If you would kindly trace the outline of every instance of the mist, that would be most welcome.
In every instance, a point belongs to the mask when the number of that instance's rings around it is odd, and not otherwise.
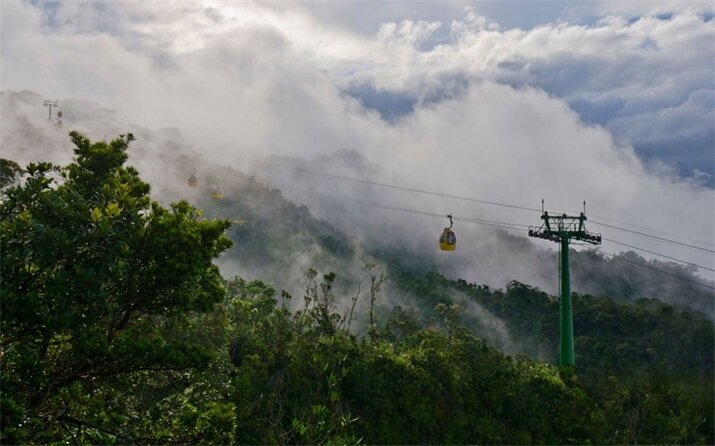
[[[475,218],[538,226],[540,213],[397,190],[311,174],[306,170],[539,209],[543,198],[549,211],[579,213],[586,200],[589,219],[710,247],[714,245],[715,193],[702,173],[683,174],[675,168],[637,153],[638,136],[656,127],[659,108],[644,109],[649,103],[668,108],[682,104],[674,99],[690,92],[667,85],[687,83],[691,88],[713,89],[695,55],[683,54],[675,70],[630,84],[614,73],[567,92],[551,88],[538,77],[544,70],[505,74],[496,69],[505,59],[491,60],[485,43],[496,38],[495,48],[514,48],[509,59],[527,65],[542,48],[550,64],[560,64],[559,50],[581,41],[584,55],[601,52],[621,28],[635,41],[653,35],[670,38],[670,30],[693,24],[685,44],[711,37],[713,24],[690,10],[665,21],[646,17],[637,26],[611,19],[594,28],[548,24],[533,31],[507,32],[471,8],[450,26],[451,40],[441,46],[430,41],[444,26],[421,22],[384,22],[373,35],[357,34],[291,5],[234,5],[218,9],[203,5],[177,5],[165,16],[155,6],[131,2],[106,5],[106,10],[63,3],[55,9],[14,0],[2,4],[2,156],[23,163],[38,160],[66,163],[72,155],[66,133],[74,128],[97,140],[132,131],[137,137],[129,158],[151,185],[154,198],[165,203],[184,198],[199,205],[206,190],[187,190],[184,181],[193,168],[206,176],[230,178],[219,181],[227,190],[249,178],[276,190],[350,239],[355,251],[349,262],[337,264],[316,246],[306,252],[286,253],[285,270],[224,259],[219,262],[225,274],[259,278],[280,275],[282,288],[297,283],[306,268],[341,269],[346,296],[359,280],[359,265],[376,247],[406,254],[451,276],[500,288],[513,279],[556,293],[558,279],[552,243],[469,223],[457,222],[458,251],[448,254],[436,251],[437,237],[448,221],[419,213]],[[588,229],[605,237],[715,269],[713,254],[613,230],[587,222]],[[402,92],[415,100],[409,112],[388,120],[377,107],[369,107],[350,89],[369,84],[377,91]],[[630,110],[642,110],[616,118],[586,119],[575,101],[596,91],[606,103],[627,90]],[[62,131],[47,124],[42,98],[58,99],[65,116]],[[651,103],[632,92],[653,80],[664,84]],[[707,133],[708,102],[694,101],[707,109],[694,134]],[[589,291],[587,272],[575,278],[574,291]],[[641,75],[654,70],[651,63],[626,66]],[[605,241],[601,250],[615,254],[625,249]],[[714,279],[711,271],[696,270],[702,279]],[[468,53],[471,64],[451,65]],[[631,138],[620,128],[639,130]],[[117,19],[110,27],[105,20],[113,13]],[[681,42],[674,42],[668,51],[679,51]],[[417,214],[385,209],[395,206]]]

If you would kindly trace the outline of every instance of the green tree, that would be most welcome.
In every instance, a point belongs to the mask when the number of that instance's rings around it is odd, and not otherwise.
[[[0,188],[3,188],[14,182],[17,177],[23,173],[23,171],[19,165],[15,162],[11,160],[0,158]]]
[[[85,405],[109,380],[140,376],[148,371],[184,370],[205,364],[212,355],[198,338],[190,336],[192,315],[209,311],[225,295],[222,279],[212,260],[231,245],[223,234],[230,224],[226,221],[199,221],[200,212],[182,200],[167,209],[149,199],[149,185],[141,180],[135,168],[124,166],[132,134],[122,135],[110,142],[93,142],[76,132],[71,132],[75,156],[73,163],[60,168],[47,163],[29,164],[19,185],[3,188],[0,207],[0,275],[2,279],[0,333],[2,388],[2,442],[13,443],[54,440],[60,428],[97,434],[88,441],[109,441],[101,433],[111,433],[112,420],[89,421]]]

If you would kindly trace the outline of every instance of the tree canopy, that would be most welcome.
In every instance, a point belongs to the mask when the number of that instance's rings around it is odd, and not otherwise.
[[[149,198],[150,186],[141,180],[136,169],[124,165],[132,134],[123,135],[109,142],[92,142],[77,132],[71,133],[75,156],[71,164],[61,167],[45,163],[29,164],[17,185],[5,181],[0,208],[0,238],[1,246],[0,337],[2,384],[2,426],[4,442],[23,442],[15,433],[62,419],[74,420],[73,409],[66,404],[67,392],[92,393],[105,380],[121,375],[150,370],[182,369],[207,363],[213,353],[183,331],[190,328],[188,316],[194,312],[207,312],[224,297],[222,276],[211,261],[232,243],[222,234],[229,225],[227,221],[200,221],[200,212],[185,202],[174,203],[168,210]]]

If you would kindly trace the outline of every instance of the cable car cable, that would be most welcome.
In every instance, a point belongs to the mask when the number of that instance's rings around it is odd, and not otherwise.
[[[671,276],[684,281],[715,290],[713,286],[666,271],[652,266],[648,264],[624,258],[623,257],[600,250],[595,251],[603,254],[615,259],[624,261],[633,264],[661,273]],[[362,202],[363,205],[401,212],[424,215],[439,218],[444,218],[443,214],[406,209],[397,207],[370,204]],[[486,223],[478,221],[478,219],[473,219],[458,217],[454,217],[454,220],[485,225],[518,232],[523,232],[523,230],[518,228],[502,226],[498,224]],[[643,250],[647,252],[674,260],[673,258],[654,252]],[[694,265],[712,271],[712,269],[680,260],[677,261]],[[629,245],[617,242],[613,240],[608,240],[635,249],[641,249]],[[517,225],[521,227],[526,225]]]
[[[490,200],[480,199],[432,191],[419,188],[390,184],[381,182],[333,174],[272,161],[256,159],[234,154],[228,154],[216,151],[208,150],[204,151],[214,153],[224,156],[232,157],[255,163],[287,168],[320,176],[347,181],[398,190],[418,193],[476,203],[529,211],[541,212],[541,209],[527,206]],[[715,253],[715,250],[702,247],[621,227],[593,220],[588,220],[594,223],[600,225],[675,244],[708,252]],[[655,231],[657,232],[666,233],[662,231]],[[599,217],[606,219],[606,217]]]
[[[603,226],[647,237],[671,243],[678,245],[695,249],[701,250],[706,252],[715,253],[715,250],[706,248],[677,241],[645,233],[624,228],[616,226],[593,220],[588,220],[592,223]]]
[[[325,177],[399,190],[419,193],[471,202],[531,211],[540,211],[539,209],[525,206],[460,196],[410,187],[394,185],[380,182],[332,174],[295,166],[291,166],[281,163],[264,160],[258,160],[234,154],[229,154],[208,150],[203,151],[241,159],[262,164],[288,168]],[[715,254],[714,250],[661,237],[593,220],[589,220],[595,224],[678,245],[708,252]],[[502,222],[491,222],[487,220],[454,217],[454,220],[480,224],[510,230],[519,230],[512,226],[528,226]],[[715,271],[711,268],[689,262],[652,251],[630,245],[610,239],[614,243],[672,260],[687,264],[691,264],[710,271]],[[398,211],[417,213],[443,218],[443,214],[434,214],[383,206],[375,206]],[[229,181],[235,181],[227,178],[220,178]]]
[[[541,209],[522,205],[474,198],[427,190],[419,188],[384,183],[376,181],[327,173],[305,168],[267,160],[258,160],[235,154],[227,154],[215,151],[205,150],[207,152],[238,158],[246,161],[287,168],[320,176],[363,184],[393,189],[436,196],[444,198],[448,198],[477,203],[530,211],[541,212]]]
[[[519,232],[523,231],[517,227],[528,228],[528,225],[524,225],[512,223],[454,216],[454,220],[471,223],[483,224],[487,226],[496,227],[503,229],[515,230]],[[604,237],[603,240],[628,247],[629,248],[646,252],[661,257],[688,265],[692,265],[703,269],[715,272],[715,269],[659,253]],[[443,218],[443,214],[412,210],[403,208],[380,205],[374,205],[367,203],[363,203],[364,205],[398,211],[425,215],[439,218]]]
[[[595,251],[616,260],[620,260],[629,263],[663,274],[673,277],[679,280],[715,290],[715,287],[695,280],[654,267],[648,264],[632,260],[600,250]],[[493,227],[500,229],[513,231],[521,233],[523,230],[513,226],[529,227],[526,225],[502,222],[495,222],[487,220],[453,216],[454,220],[459,221]],[[444,218],[444,214],[414,210],[390,206],[367,203],[366,202],[356,201],[358,204],[362,205],[400,212],[415,214],[439,218]],[[221,178],[228,181],[239,182],[235,179]],[[661,255],[657,253],[646,251],[655,255]],[[620,228],[614,226],[615,229],[624,229]],[[619,243],[613,240],[608,240],[612,242]],[[632,249],[639,249],[634,247]],[[660,256],[667,257],[665,255]]]
[[[453,216],[455,221],[460,221],[480,224],[501,229],[521,231],[519,227],[528,229],[528,225],[518,224],[508,222],[494,221],[483,219]],[[628,244],[604,237],[603,239],[607,241],[661,257],[688,265],[692,265],[706,270],[715,272],[715,269],[673,257],[643,248]],[[421,211],[391,206],[356,201],[358,204],[401,212],[424,215],[439,218],[443,218],[444,214]],[[231,182],[239,182],[246,183],[246,180],[239,180],[222,177],[214,177]],[[612,225],[603,224],[607,226],[628,231],[630,231],[624,228],[619,228]],[[592,223],[601,224],[600,222],[591,221]],[[668,241],[678,243],[678,242],[664,239]]]
[[[617,260],[621,260],[633,264],[664,274],[674,277],[683,281],[689,282],[710,289],[715,290],[715,286],[707,284],[694,280],[672,273],[663,270],[644,263],[635,261],[613,254],[598,250],[598,252]]]
[[[453,214],[453,220],[479,224],[492,227],[514,230],[521,232],[523,230],[511,226],[522,226],[525,228],[529,226],[525,225],[519,225],[503,222],[454,216]],[[413,214],[419,215],[423,215],[442,219],[446,215],[442,213],[427,212],[403,208],[392,206],[356,201],[356,203],[365,206],[378,208]]]
[[[682,240],[689,241],[701,245],[703,245],[715,248],[715,244],[711,242],[706,242],[701,240],[697,240],[689,237],[685,237],[679,234],[676,234],[640,225],[632,223],[625,222],[618,220],[594,214],[590,214],[589,221],[594,221],[592,218],[605,220],[611,222],[610,224],[619,224],[629,226],[640,229],[644,230],[648,232],[665,235],[681,239]],[[624,227],[624,229],[630,229],[625,227]]]
[[[710,271],[715,272],[715,269],[694,263],[685,261],[681,259],[676,258],[666,255],[635,246],[604,237],[602,237],[602,240],[621,245],[633,249],[641,251],[665,258],[688,265],[692,265]]]
[[[327,173],[305,168],[298,166],[293,166],[283,163],[265,160],[259,160],[241,155],[227,153],[205,149],[204,152],[213,153],[223,156],[231,157],[255,163],[287,168],[320,176],[375,186],[442,197],[477,203],[516,209],[523,210],[540,212],[540,209],[522,205],[455,195],[418,188],[396,185],[369,180]],[[715,250],[681,242],[674,240],[624,228],[593,220],[589,221],[604,226],[679,245],[708,252],[715,253]],[[666,232],[660,231],[655,231],[667,234]],[[193,153],[194,157],[198,154]],[[634,227],[639,225],[632,224]],[[599,217],[606,219],[606,217]]]

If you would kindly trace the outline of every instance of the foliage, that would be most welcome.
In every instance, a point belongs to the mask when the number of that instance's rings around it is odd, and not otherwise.
[[[714,391],[712,378],[715,372],[715,334],[712,322],[695,311],[674,307],[653,299],[640,299],[632,304],[619,303],[609,298],[573,294],[576,360],[575,374],[579,386],[593,401],[594,407],[590,416],[592,438],[599,438],[598,443],[713,443],[713,425]],[[464,314],[463,321],[473,334],[485,337],[495,344],[502,342],[493,329],[495,319],[507,329],[510,341],[509,350],[556,363],[558,358],[558,327],[559,303],[556,298],[528,285],[517,282],[509,283],[505,292],[460,280],[452,281],[436,273],[423,275],[403,274],[392,279],[423,303],[422,312],[412,315],[417,324],[431,319],[430,306],[438,305],[449,316],[456,295],[461,302],[475,304],[489,312],[486,319],[483,314]]]
[[[15,162],[11,160],[0,158],[0,189],[1,189],[13,183],[23,172],[22,168]]]
[[[301,280],[302,302],[290,302],[292,296],[261,281],[223,280],[212,261],[229,246],[226,221],[200,220],[200,212],[182,201],[166,209],[149,199],[149,187],[132,167],[124,167],[131,135],[96,144],[72,132],[76,158],[69,166],[1,164],[0,245],[0,305],[1,439],[2,443],[355,444],[477,443],[532,444],[713,443],[713,324],[699,314],[646,298],[626,304],[604,297],[574,294],[577,365],[573,368],[556,368],[559,301],[534,287],[512,281],[504,291],[443,277],[416,260],[393,253],[377,257],[391,265],[390,288],[382,289],[387,277],[373,261],[361,269],[370,281],[366,305],[358,305],[361,293],[342,297],[335,273],[309,269]],[[238,256],[260,253],[253,266],[264,268],[293,261],[303,248],[319,246],[349,264],[354,253],[338,232],[312,218],[305,207],[288,206],[275,192],[253,185],[257,195],[246,193],[235,199],[259,218],[231,230],[233,236],[246,242]],[[349,331],[355,310],[366,312],[366,336]],[[388,311],[397,293],[405,293],[412,301]],[[211,204],[211,211],[226,211],[224,202]],[[343,315],[337,307],[348,300],[351,304]]]
[[[414,331],[397,344],[381,339],[357,338],[340,329],[341,316],[331,312],[328,316],[310,315],[301,311],[294,314],[276,306],[275,291],[262,282],[230,281],[225,309],[229,322],[228,356],[234,367],[229,391],[237,428],[232,437],[239,443],[376,443],[557,442],[579,437],[579,432],[571,428],[573,414],[585,413],[586,397],[580,389],[564,382],[556,368],[524,358],[512,360],[465,332],[456,330],[452,338],[437,330]],[[319,289],[334,277],[327,273],[315,286]],[[535,395],[526,406],[522,398],[525,394]]]
[[[597,378],[575,374],[580,370],[562,369],[521,356],[507,357],[457,324],[465,310],[455,304],[443,305],[432,314],[444,323],[444,328],[421,328],[414,314],[397,308],[389,318],[391,322],[372,338],[357,338],[340,327],[342,317],[330,311],[327,319],[302,312],[292,313],[277,305],[275,290],[263,283],[236,279],[228,283],[229,293],[221,310],[227,322],[225,356],[217,358],[212,367],[196,376],[183,395],[177,412],[193,414],[179,417],[183,424],[173,423],[172,441],[206,442],[216,438],[243,444],[346,443],[503,443],[508,444],[557,443],[708,443],[711,439],[706,411],[713,403],[702,396],[700,384],[689,385],[669,378],[641,375],[628,380],[616,370],[604,380],[609,389],[596,387]],[[216,414],[210,433],[197,421],[199,414]],[[327,273],[311,289],[319,290],[335,277]],[[514,283],[513,293],[541,293]],[[311,271],[309,277],[321,277],[317,271]]]
[[[74,162],[62,168],[43,163],[28,165],[21,184],[3,189],[0,207],[1,275],[3,282],[1,293],[0,348],[2,352],[2,434],[4,442],[46,441],[56,429],[66,428],[78,435],[94,423],[85,424],[84,417],[104,383],[130,373],[136,380],[143,372],[188,369],[205,363],[215,354],[191,339],[192,313],[209,311],[224,295],[222,279],[212,260],[231,244],[223,234],[229,223],[222,221],[198,221],[199,212],[183,201],[166,209],[149,199],[149,185],[140,179],[135,169],[123,166],[132,134],[123,135],[109,143],[93,143],[76,132],[70,134],[76,147]],[[93,441],[104,441],[99,428]]]

